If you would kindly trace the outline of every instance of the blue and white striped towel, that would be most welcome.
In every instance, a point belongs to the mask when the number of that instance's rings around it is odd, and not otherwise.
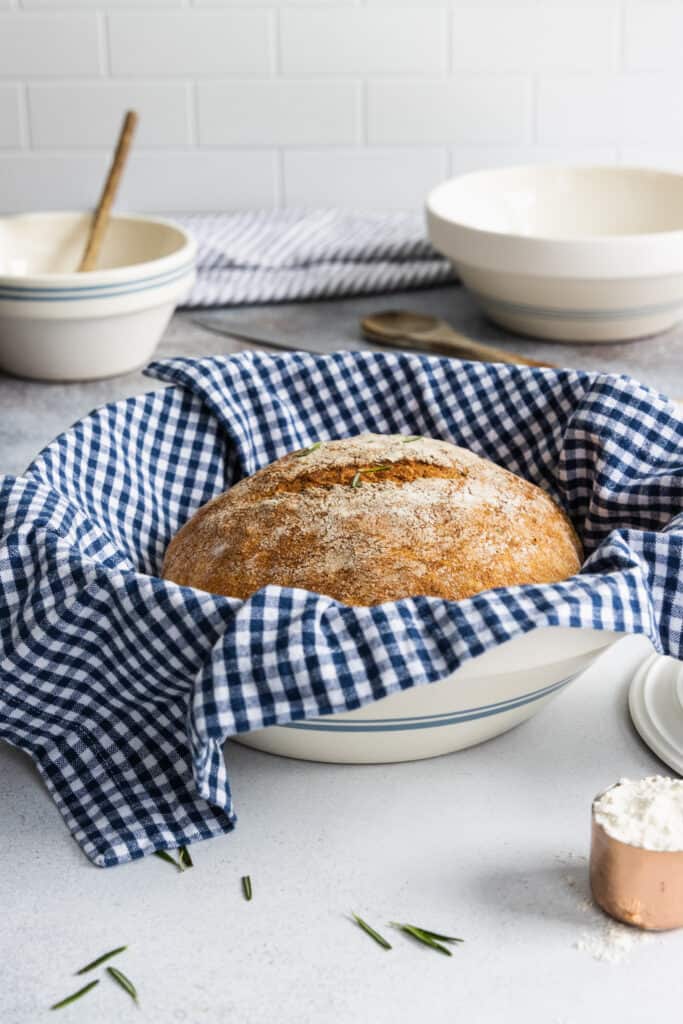
[[[264,726],[353,709],[403,688],[441,680],[470,657],[537,626],[558,625],[643,633],[663,652],[683,656],[683,423],[666,399],[627,378],[370,352],[281,356],[247,352],[232,357],[158,362],[147,371],[172,387],[105,406],[50,443],[20,478],[0,477],[0,736],[32,755],[74,836],[95,864],[111,865],[231,830],[236,818],[221,748],[226,737]],[[348,607],[315,593],[269,586],[245,602],[178,586],[157,576],[168,541],[199,506],[241,477],[291,450],[325,439],[364,431],[432,435],[470,448],[549,490],[566,507],[584,542],[588,558],[580,575],[558,584],[502,588],[459,602],[421,597],[371,607]]]
[[[287,209],[214,214],[200,214],[174,218],[198,240],[197,279],[186,306],[203,307],[280,302],[397,291],[439,284],[454,279],[451,265],[434,251],[425,238],[424,218],[418,213],[354,213],[335,210],[295,210]]]

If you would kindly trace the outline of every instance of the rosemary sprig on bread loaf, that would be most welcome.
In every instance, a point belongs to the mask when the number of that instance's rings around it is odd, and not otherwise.
[[[437,439],[402,435],[361,434],[351,438],[317,442],[268,465],[203,506],[169,543],[162,575],[180,584],[243,599],[268,584],[301,588],[330,596],[348,604],[369,605],[421,595],[459,600],[493,587],[558,581],[579,572],[582,546],[566,514],[544,490],[466,449]]]

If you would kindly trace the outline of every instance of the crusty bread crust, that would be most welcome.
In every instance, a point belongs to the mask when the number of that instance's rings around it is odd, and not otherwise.
[[[561,581],[580,569],[581,544],[567,516],[545,491],[468,450],[429,438],[366,434],[322,443],[286,456],[242,481],[201,508],[170,542],[161,575],[177,583],[244,599],[267,584],[301,588],[330,596],[346,604],[369,605],[424,594],[456,601],[493,587]]]

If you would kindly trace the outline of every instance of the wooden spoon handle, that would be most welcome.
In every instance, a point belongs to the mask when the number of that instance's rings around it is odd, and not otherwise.
[[[553,367],[555,364],[535,360],[513,352],[475,341],[453,329],[445,327],[438,327],[431,331],[413,335],[412,339],[420,342],[421,346],[439,348],[444,352],[460,356],[464,354],[480,361],[493,362],[540,367]]]
[[[79,272],[89,271],[95,268],[108,223],[111,209],[117,192],[131,145],[138,118],[136,111],[128,111],[125,116],[110,169],[99,200],[91,225],[86,247],[78,269]]]

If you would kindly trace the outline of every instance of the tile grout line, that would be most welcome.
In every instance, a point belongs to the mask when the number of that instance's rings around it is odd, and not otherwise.
[[[198,83],[195,79],[191,79],[186,84],[186,101],[188,125],[188,145],[197,150],[201,149],[200,126],[199,97]]]
[[[366,78],[362,78],[360,82],[360,87],[356,104],[358,120],[357,134],[357,145],[368,148],[369,144],[369,84]]]
[[[25,81],[19,84],[19,110],[20,138],[23,150],[31,150],[34,148],[33,141],[33,133],[31,121],[31,112],[29,94],[29,83]]]
[[[100,78],[111,79],[111,66],[109,44],[109,36],[108,15],[103,11],[97,11],[98,50],[99,52]]]
[[[540,92],[540,76],[537,70],[531,74],[529,99],[530,105],[529,123],[530,135],[530,145],[535,146],[539,146],[539,114]]]

